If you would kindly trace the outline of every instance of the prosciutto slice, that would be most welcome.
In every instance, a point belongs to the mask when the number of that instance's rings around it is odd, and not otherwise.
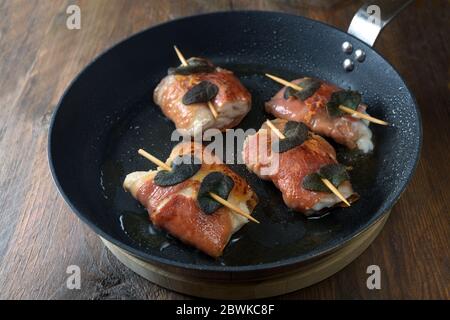
[[[328,142],[318,135],[310,134],[308,139],[304,143],[293,148],[285,152],[279,153],[272,151],[271,145],[274,137],[267,125],[264,123],[259,131],[255,134],[247,137],[244,143],[243,152],[243,159],[249,169],[263,179],[272,181],[281,192],[284,201],[287,206],[295,210],[308,215],[320,210],[331,207],[342,201],[332,193],[310,191],[303,188],[302,183],[303,179],[308,175],[317,171],[323,166],[337,163],[335,150]],[[350,181],[344,181],[338,186],[338,190],[347,198],[354,194]],[[271,121],[282,133],[287,120],[282,119],[276,119]],[[276,169],[267,170],[269,166]],[[273,163],[277,160],[277,164]]]
[[[186,75],[171,74],[166,76],[159,84],[154,91],[154,100],[168,118],[173,121],[177,129],[185,129],[189,135],[199,134],[207,129],[214,128],[222,131],[237,126],[250,110],[251,106],[251,96],[247,89],[243,86],[237,77],[230,71],[216,66],[213,72],[205,73],[197,73]],[[193,87],[203,81],[210,82],[218,87],[218,93],[211,102],[218,113],[218,118],[214,117],[206,103],[199,103],[188,105],[183,104],[182,100],[184,95]]]
[[[346,146],[351,149],[358,149],[365,153],[372,151],[374,147],[372,140],[372,133],[368,126],[368,121],[356,118],[348,114],[336,117],[332,117],[327,113],[326,104],[330,99],[333,92],[340,91],[340,88],[328,83],[322,82],[318,90],[310,97],[303,101],[294,97],[284,98],[286,87],[282,88],[270,101],[266,102],[265,107],[266,111],[278,118],[305,123],[314,133],[331,138],[337,142]],[[366,113],[367,105],[361,104],[356,108],[358,112]],[[305,79],[301,78],[293,81],[295,83]]]
[[[133,172],[127,175],[123,185],[126,190],[143,205],[147,208],[150,219],[154,225],[165,230],[172,235],[185,243],[194,247],[213,257],[221,256],[232,235],[248,222],[248,219],[234,213],[229,209],[223,206],[211,214],[205,214],[200,208],[197,202],[197,195],[202,179],[211,172],[218,171],[230,177],[235,182],[227,200],[245,212],[251,214],[258,201],[256,195],[245,180],[221,162],[216,157],[205,150],[202,145],[195,143],[181,143],[174,148],[167,162],[169,165],[178,155],[193,154],[199,159],[203,159],[201,169],[191,178],[173,186],[162,187],[155,184],[153,180],[158,170]]]

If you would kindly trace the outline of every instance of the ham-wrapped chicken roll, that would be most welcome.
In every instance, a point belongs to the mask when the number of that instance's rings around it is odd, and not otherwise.
[[[229,192],[227,200],[246,213],[251,214],[258,201],[256,195],[245,180],[205,150],[201,144],[193,143],[181,143],[173,149],[166,164],[172,165],[174,161],[184,155],[192,155],[204,161],[192,172],[192,176],[179,183],[177,175],[182,175],[189,171],[191,167],[178,168],[172,167],[173,176],[167,171],[159,174],[165,179],[157,179],[158,172],[164,171],[160,169],[147,172],[135,172],[128,174],[124,182],[124,188],[148,210],[150,219],[154,225],[165,230],[173,236],[213,257],[220,257],[232,235],[248,222],[247,218],[236,214],[226,207],[212,203],[217,206],[211,210],[211,198],[199,200],[199,192],[203,180],[211,174],[221,179],[214,181],[223,188],[221,177],[228,179]],[[211,212],[207,213],[201,209],[203,203]],[[160,186],[168,183],[173,185]]]
[[[166,116],[173,121],[177,129],[185,129],[189,135],[198,134],[209,128],[215,128],[222,131],[235,126],[241,121],[250,110],[251,106],[251,95],[232,72],[215,66],[209,60],[198,58],[192,58],[188,60],[189,65],[170,69],[167,76],[160,82],[154,92],[154,100]],[[216,119],[208,106],[208,101],[211,102],[217,114]]]
[[[301,94],[296,93],[290,88],[285,87],[278,92],[272,99],[265,104],[266,111],[279,118],[305,123],[314,133],[331,138],[337,142],[346,146],[351,149],[358,149],[365,153],[372,151],[374,147],[372,140],[372,133],[368,126],[369,122],[338,110],[338,105],[344,103],[355,104],[354,109],[362,113],[366,113],[367,105],[360,103],[360,95],[353,91],[343,90],[334,85],[310,78],[301,78],[291,82],[305,88]]]
[[[283,200],[287,206],[306,215],[340,204],[341,200],[327,189],[318,178],[322,175],[336,184],[335,186],[346,199],[354,194],[352,187],[344,167],[337,163],[335,150],[328,142],[321,137],[310,132],[305,127],[304,131],[305,135],[304,142],[296,145],[295,141],[300,143],[296,137],[288,133],[285,138],[293,141],[287,151],[277,152],[273,147],[274,141],[277,137],[272,133],[270,128],[264,123],[259,131],[255,134],[247,137],[244,143],[243,152],[243,159],[248,168],[262,179],[271,180],[282,193]],[[288,125],[294,129],[290,133],[297,134],[296,124],[282,119],[276,119],[271,122],[283,133]]]

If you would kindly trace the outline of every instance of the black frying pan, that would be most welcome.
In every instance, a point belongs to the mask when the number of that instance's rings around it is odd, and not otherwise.
[[[268,12],[224,12],[184,18],[153,27],[122,42],[103,54],[81,72],[63,96],[52,120],[49,139],[49,154],[51,170],[59,190],[74,212],[99,235],[140,258],[170,268],[189,269],[190,274],[215,277],[231,273],[247,277],[293,268],[337,249],[377,221],[394,205],[410,179],[418,160],[421,141],[421,126],[420,117],[414,98],[400,76],[388,62],[367,44],[346,33],[319,22],[288,14]],[[234,71],[253,95],[253,109],[238,127],[245,128],[259,128],[267,116],[262,105],[281,87],[264,76],[265,71],[288,79],[311,76],[360,91],[371,115],[389,121],[390,127],[370,125],[375,137],[376,148],[373,156],[357,160],[352,174],[353,186],[362,198],[350,208],[336,209],[330,214],[319,219],[307,219],[301,214],[288,210],[272,183],[262,181],[239,165],[232,167],[249,181],[261,200],[254,214],[261,224],[249,223],[234,236],[221,259],[215,260],[167,235],[151,228],[144,208],[121,188],[126,173],[155,168],[151,163],[137,155],[138,148],[145,148],[165,161],[175,143],[170,141],[173,125],[152,101],[152,93],[156,85],[166,74],[168,67],[180,64],[172,49],[176,43],[186,56],[202,56],[210,58],[218,65]],[[342,64],[344,58],[353,58],[342,51],[341,46],[344,41],[350,41],[355,49],[361,48],[367,55],[363,63],[356,62],[353,72],[344,71]],[[340,156],[347,159],[344,148],[339,148]]]

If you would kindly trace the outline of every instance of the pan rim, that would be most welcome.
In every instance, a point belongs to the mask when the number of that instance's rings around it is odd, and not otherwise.
[[[384,216],[397,202],[411,180],[418,165],[422,146],[423,134],[421,115],[415,98],[405,81],[394,67],[376,50],[357,38],[329,24],[298,15],[275,11],[250,10],[238,11],[219,11],[182,17],[154,25],[117,42],[100,53],[80,71],[65,89],[52,115],[48,133],[47,155],[52,178],[61,196],[75,214],[97,234],[140,259],[151,262],[187,270],[223,273],[225,272],[238,273],[279,269],[297,265],[322,257],[336,250],[366,230]],[[147,252],[139,250],[110,235],[85,216],[83,212],[76,207],[65,192],[57,176],[52,153],[52,135],[57,116],[67,95],[78,80],[100,59],[114,49],[132,39],[138,37],[151,30],[181,21],[211,16],[232,15],[237,14],[279,16],[284,16],[294,18],[321,25],[326,28],[330,28],[354,40],[380,57],[403,83],[412,99],[414,109],[417,116],[418,134],[418,144],[413,154],[414,160],[414,165],[393,198],[389,201],[385,201],[369,220],[360,228],[341,239],[338,243],[329,245],[324,249],[317,252],[313,251],[300,255],[277,261],[251,265],[231,266],[213,265],[202,265],[177,261],[152,255]]]

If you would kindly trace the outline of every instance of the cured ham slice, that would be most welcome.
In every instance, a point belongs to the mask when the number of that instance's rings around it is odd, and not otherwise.
[[[243,152],[243,159],[249,169],[263,179],[272,181],[275,185],[282,193],[283,200],[288,207],[308,215],[325,208],[332,207],[342,202],[339,198],[332,193],[311,191],[303,188],[302,183],[303,179],[308,175],[316,172],[322,167],[328,165],[337,163],[335,150],[329,143],[320,136],[310,133],[308,139],[302,144],[282,153],[276,153],[272,150],[273,134],[267,125],[263,124],[261,128],[256,134],[248,136],[244,143]],[[354,194],[350,181],[346,180],[339,185],[338,189],[345,198],[347,198]],[[283,133],[287,120],[276,119],[271,122]],[[277,160],[277,164],[273,163]]]
[[[157,87],[154,92],[154,100],[168,118],[173,121],[177,129],[182,129],[186,130],[188,134],[193,135],[200,133],[207,129],[214,128],[222,131],[237,126],[250,110],[251,106],[251,95],[232,72],[219,67],[214,67],[212,72],[203,72],[184,75],[180,74],[170,74],[163,78]],[[202,81],[208,81],[218,87],[218,93],[211,101],[218,114],[217,118],[214,117],[206,103],[196,103],[188,105],[183,103],[183,97],[189,90]],[[201,59],[212,65],[208,60]]]
[[[205,176],[212,172],[220,172],[231,178],[234,184],[227,200],[238,207],[246,213],[251,214],[258,201],[256,195],[245,180],[221,162],[213,155],[206,151],[201,144],[193,143],[181,143],[173,149],[167,163],[171,164],[177,156],[190,154],[194,154],[196,158],[203,160],[200,170],[192,177],[176,185],[165,187],[158,186],[154,181],[157,170],[145,172],[140,171],[131,173],[126,176],[123,186],[128,191],[148,210],[150,219],[155,226],[165,230],[173,236],[213,257],[221,256],[232,235],[248,222],[247,218],[236,214],[226,207],[222,207],[211,214],[206,214],[201,210],[197,201],[197,196],[201,182]]]
[[[351,149],[358,149],[365,153],[372,151],[374,147],[372,140],[372,133],[368,126],[368,121],[356,118],[349,114],[333,117],[328,114],[326,106],[331,97],[332,93],[342,90],[341,89],[329,83],[322,82],[317,91],[311,96],[303,101],[294,97],[285,98],[285,94],[286,86],[282,89],[269,101],[265,105],[266,111],[278,118],[305,123],[314,133],[331,138],[337,142],[346,146]],[[366,104],[360,104],[356,110],[362,113],[366,113]],[[297,83],[308,78],[302,78],[292,81]]]

